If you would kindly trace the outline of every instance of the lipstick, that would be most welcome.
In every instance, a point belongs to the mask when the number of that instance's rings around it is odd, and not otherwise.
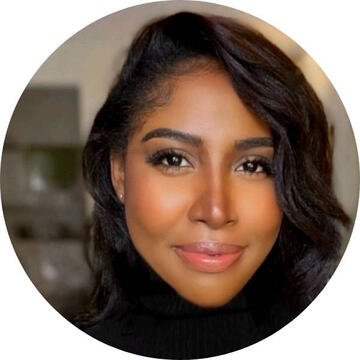
[[[222,272],[229,268],[241,255],[244,248],[238,245],[226,244],[215,242],[196,242],[198,243],[193,243],[174,247],[176,254],[188,265],[193,269],[198,271],[210,273],[215,273]]]

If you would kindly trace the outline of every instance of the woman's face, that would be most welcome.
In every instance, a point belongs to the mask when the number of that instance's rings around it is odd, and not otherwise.
[[[112,179],[117,195],[124,194],[126,219],[131,238],[136,249],[153,270],[181,296],[194,304],[205,307],[222,306],[231,300],[244,286],[263,262],[276,240],[282,219],[282,212],[277,202],[271,173],[273,152],[271,133],[267,125],[247,110],[235,92],[226,74],[218,71],[180,76],[168,104],[157,108],[145,118],[144,124],[130,139],[124,165],[116,154],[111,156]]]

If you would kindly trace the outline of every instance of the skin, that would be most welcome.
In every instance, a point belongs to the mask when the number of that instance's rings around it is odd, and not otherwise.
[[[276,198],[273,177],[261,171],[261,167],[256,165],[257,172],[245,171],[244,160],[260,156],[271,162],[274,151],[273,146],[262,146],[234,149],[234,141],[262,137],[271,138],[271,131],[265,123],[248,111],[234,90],[226,74],[219,71],[183,75],[177,79],[170,101],[147,115],[141,128],[136,131],[129,142],[125,162],[113,152],[110,159],[113,186],[119,198],[125,203],[126,220],[133,243],[140,254],[153,270],[181,296],[194,304],[204,307],[218,307],[227,303],[237,295],[263,262],[276,241],[283,215]],[[173,246],[200,241],[212,241],[243,246],[243,253],[229,268],[221,272],[209,273],[194,269],[175,253]],[[145,141],[141,141],[148,133],[159,128],[172,129],[200,137],[203,143],[197,146],[177,139],[165,137],[153,137]],[[163,159],[161,164],[153,165],[146,159],[158,150],[172,148],[181,153],[176,166],[169,167],[169,158]]]

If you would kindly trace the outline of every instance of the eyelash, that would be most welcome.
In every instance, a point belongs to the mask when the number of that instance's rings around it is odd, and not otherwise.
[[[149,155],[146,159],[147,162],[154,166],[162,166],[167,172],[171,172],[172,171],[177,172],[181,170],[181,168],[188,167],[192,167],[191,163],[189,162],[184,154],[176,150],[172,149],[161,149],[163,150],[159,150],[154,153]],[[175,157],[179,159],[181,159],[180,164],[180,165],[170,165],[168,161],[168,166],[162,162],[166,159],[169,160],[170,157]],[[184,160],[191,166],[180,166],[183,160]]]
[[[191,162],[187,160],[186,155],[177,150],[169,148],[171,149],[165,149],[159,150],[154,153],[149,155],[146,159],[146,162],[154,166],[159,166],[163,167],[166,172],[179,172],[183,168],[187,168],[192,167]],[[247,176],[255,176],[263,174],[267,176],[273,176],[273,170],[272,165],[270,160],[265,157],[261,156],[248,156],[242,160],[242,162],[236,168],[242,167],[246,164],[250,164],[255,165],[255,171],[251,171],[241,170],[240,172],[246,173]],[[170,165],[169,163],[170,157],[174,157],[180,160],[180,164],[176,165]],[[180,166],[182,163],[184,159],[189,165],[184,166]],[[163,164],[166,159],[168,164]],[[257,170],[260,166],[260,171]]]

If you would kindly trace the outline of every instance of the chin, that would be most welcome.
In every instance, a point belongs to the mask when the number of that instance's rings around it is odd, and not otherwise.
[[[185,296],[181,294],[178,294],[181,296],[186,300],[197,306],[205,308],[215,308],[224,306],[232,300],[237,294],[235,294],[228,296],[214,296],[214,294],[209,295],[209,293],[206,294],[202,293],[197,296],[191,295],[193,296]],[[217,294],[220,295],[222,294]]]

